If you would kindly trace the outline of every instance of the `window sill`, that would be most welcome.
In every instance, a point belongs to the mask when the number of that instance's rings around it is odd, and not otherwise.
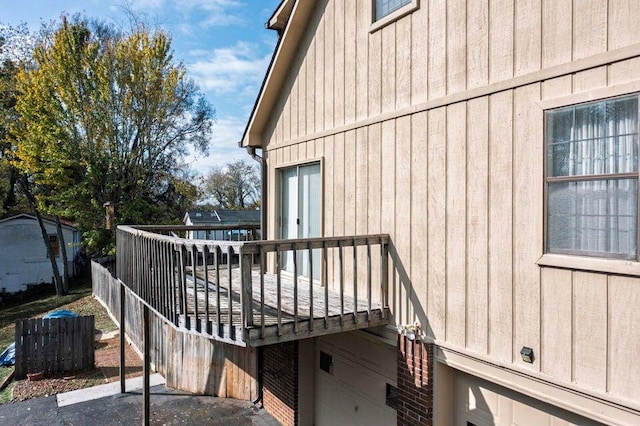
[[[556,254],[545,254],[540,257],[536,263],[540,266],[553,267],[568,269],[591,271],[604,273],[623,274],[625,275],[640,276],[640,262],[629,260],[610,259]]]
[[[411,2],[403,6],[397,10],[372,23],[370,27],[369,32],[371,33],[375,32],[388,25],[413,12],[419,8],[419,0],[412,0]]]

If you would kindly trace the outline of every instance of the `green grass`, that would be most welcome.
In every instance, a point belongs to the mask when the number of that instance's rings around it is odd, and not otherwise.
[[[0,347],[0,351],[14,341],[14,329],[15,321],[20,319],[40,317],[48,312],[62,307],[92,294],[90,275],[88,278],[78,282],[76,286],[70,289],[69,294],[62,296],[57,296],[54,294],[34,295],[32,299],[23,300],[22,303],[18,303],[11,306],[3,307],[0,311]]]

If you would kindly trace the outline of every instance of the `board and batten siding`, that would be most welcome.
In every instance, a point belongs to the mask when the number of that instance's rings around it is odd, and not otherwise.
[[[421,323],[427,334],[439,344],[558,383],[640,409],[640,368],[635,359],[640,350],[640,278],[540,266],[536,263],[543,253],[543,207],[544,203],[543,146],[544,102],[558,98],[589,99],[591,93],[619,93],[621,87],[640,88],[639,8],[631,0],[492,0],[422,0],[417,11],[370,33],[370,0],[344,1],[323,0],[318,3],[262,138],[269,173],[268,200],[269,238],[277,238],[277,168],[315,160],[321,161],[323,177],[323,236],[387,233],[391,236],[390,304],[396,324]],[[534,363],[523,363],[519,353],[523,346],[534,348]],[[329,285],[335,282],[337,262],[330,259]]]

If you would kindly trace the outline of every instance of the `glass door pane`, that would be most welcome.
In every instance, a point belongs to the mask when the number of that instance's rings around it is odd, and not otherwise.
[[[284,169],[280,171],[281,197],[281,226],[280,237],[284,239],[308,238],[321,236],[321,192],[320,163]],[[302,251],[297,254],[298,275],[308,277],[310,272],[309,252]],[[285,271],[294,272],[293,256],[292,252],[283,253],[281,266]],[[320,250],[313,250],[313,279],[320,279]]]
[[[281,233],[280,237],[283,239],[291,239],[298,238],[298,204],[297,167],[281,170]],[[293,252],[284,252],[282,260],[282,268],[287,271],[293,272]]]
[[[300,238],[321,237],[321,196],[320,165],[316,163],[311,165],[303,166],[299,168],[299,214],[300,218],[299,233]],[[308,251],[304,251],[300,253],[299,266],[299,271],[304,277],[309,277],[310,268],[309,255]],[[313,251],[313,279],[319,279],[320,265],[320,250],[317,249]]]

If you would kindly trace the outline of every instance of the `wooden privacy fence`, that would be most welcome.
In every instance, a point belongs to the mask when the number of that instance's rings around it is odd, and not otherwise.
[[[43,372],[47,375],[52,373],[74,371],[94,367],[95,359],[94,348],[94,317],[89,315],[84,317],[73,317],[42,319],[25,319],[16,321],[15,328],[16,357],[15,374],[16,379],[23,379],[29,373]]]

